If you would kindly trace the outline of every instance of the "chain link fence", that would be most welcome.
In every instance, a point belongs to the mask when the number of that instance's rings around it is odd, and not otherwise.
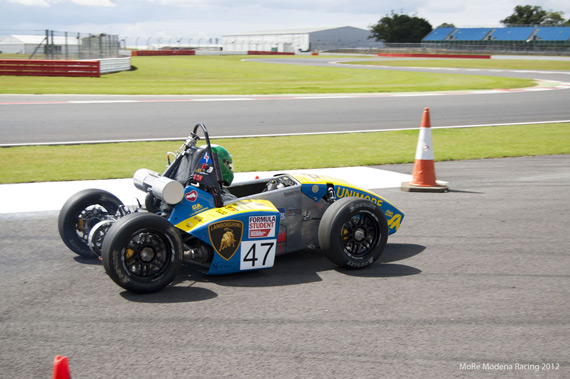
[[[523,55],[570,56],[570,42],[546,41],[534,41],[530,42],[518,41],[509,42],[501,41],[470,41],[466,42],[456,41],[444,42],[401,43],[385,43],[383,48],[365,49],[338,49],[330,50],[327,52],[348,53],[395,53],[440,54],[462,54]]]
[[[0,33],[0,52],[3,58],[32,59],[65,60],[87,60],[92,59],[115,58],[121,56],[119,35],[64,32],[50,30],[46,30],[42,32],[34,31],[23,31],[12,33]]]
[[[128,36],[121,39],[121,46],[126,49],[133,50],[185,50],[189,49],[200,50],[221,50],[222,44],[222,38],[198,37],[180,37],[158,36],[148,36],[144,37],[136,36]]]

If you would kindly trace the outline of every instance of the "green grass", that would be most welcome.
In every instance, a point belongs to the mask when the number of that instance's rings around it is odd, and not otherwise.
[[[402,72],[379,70],[365,70],[346,67],[316,67],[266,63],[251,61],[241,61],[245,58],[252,59],[252,56],[170,56],[168,57],[133,57],[132,62],[136,70],[104,75],[100,78],[36,77],[0,76],[0,93],[23,94],[102,94],[181,95],[185,94],[200,95],[300,94],[313,93],[352,93],[475,90],[503,88],[520,88],[532,86],[534,82],[528,79],[465,75],[450,75],[434,73]]]
[[[414,161],[418,131],[395,131],[351,134],[227,139],[216,139],[215,143],[222,145],[232,153],[236,172],[370,165],[406,163]],[[169,142],[99,144],[95,145],[44,146],[0,148],[0,183],[7,183],[120,178],[131,177],[138,168],[147,168],[160,172],[165,169],[165,154],[178,148],[182,141]],[[560,154],[570,154],[570,123],[529,125],[456,129],[432,129],[436,160],[458,160]]]
[[[432,59],[412,60],[393,60],[371,61],[347,62],[347,64],[356,64],[382,66],[401,67],[434,67],[457,68],[501,69],[522,70],[570,70],[570,61],[526,60],[508,60],[486,59]]]

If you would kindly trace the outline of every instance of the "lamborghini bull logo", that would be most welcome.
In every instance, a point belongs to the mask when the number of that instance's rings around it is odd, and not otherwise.
[[[236,242],[235,239],[233,231],[231,228],[224,228],[225,232],[222,237],[220,245],[219,250],[223,250],[230,247],[234,247]]]
[[[208,226],[208,231],[211,243],[217,253],[226,260],[230,260],[238,249],[241,242],[243,231],[243,223],[240,221],[235,221],[222,221],[214,223]]]

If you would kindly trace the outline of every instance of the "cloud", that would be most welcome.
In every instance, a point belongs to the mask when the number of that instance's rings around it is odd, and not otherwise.
[[[49,7],[50,5],[49,1],[43,0],[9,0],[10,3],[18,4],[26,6],[35,7]]]
[[[117,5],[112,2],[113,1],[107,0],[72,0],[70,1],[78,5],[88,6],[99,7],[113,7]]]
[[[71,0],[67,1],[57,0],[7,0],[11,3],[18,4],[31,7],[46,7],[55,6],[60,4],[65,6],[65,3],[71,3],[83,6],[98,7],[108,7],[117,6],[110,0]]]

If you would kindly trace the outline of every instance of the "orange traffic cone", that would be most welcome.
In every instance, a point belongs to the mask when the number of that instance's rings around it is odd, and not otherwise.
[[[53,372],[52,379],[70,379],[70,375],[68,359],[67,357],[59,356],[59,355],[55,357],[54,362]]]
[[[447,183],[436,181],[436,176],[435,172],[433,146],[431,132],[431,126],[429,108],[424,108],[418,143],[416,151],[415,162],[412,177],[412,181],[403,183],[402,182],[401,189],[410,192],[448,192]]]

